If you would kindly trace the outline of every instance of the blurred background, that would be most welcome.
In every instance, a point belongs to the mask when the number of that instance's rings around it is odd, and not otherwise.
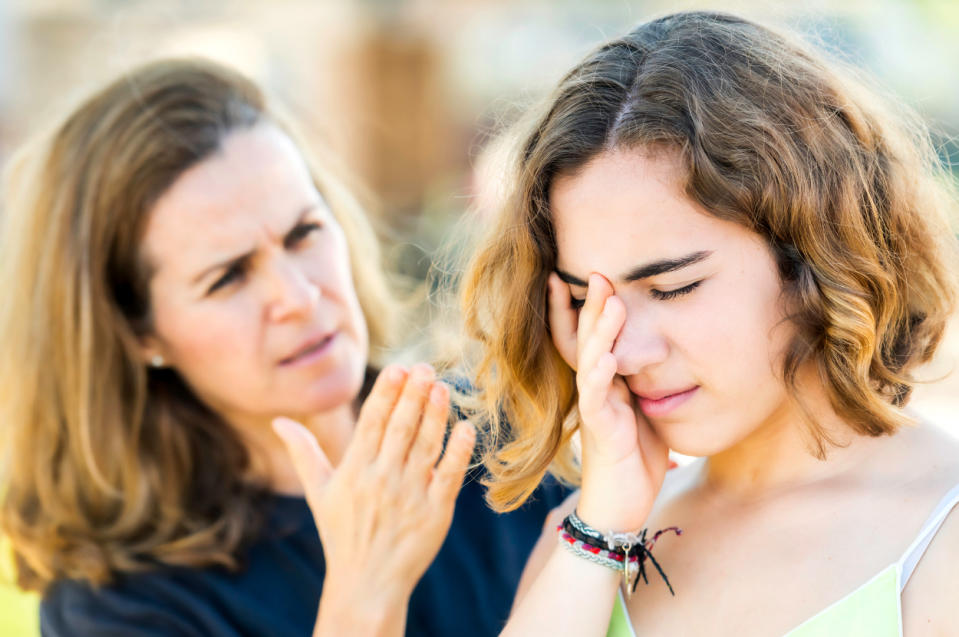
[[[617,0],[571,1],[481,0],[0,0],[0,162],[28,135],[63,112],[95,86],[139,62],[159,56],[197,54],[225,62],[254,77],[304,122],[311,142],[331,147],[372,195],[373,210],[399,269],[414,279],[424,278],[432,255],[467,209],[495,193],[497,155],[483,152],[494,135],[552,87],[563,72],[593,46],[652,16],[684,8],[712,8],[737,12],[794,29],[878,78],[883,88],[919,111],[930,125],[943,162],[959,175],[959,3],[952,0],[809,0],[805,2]],[[918,389],[915,409],[942,424],[959,421],[959,373],[951,373],[959,357],[959,327],[953,331],[928,377],[944,380]]]

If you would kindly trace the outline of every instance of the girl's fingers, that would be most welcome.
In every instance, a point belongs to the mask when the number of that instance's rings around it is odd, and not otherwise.
[[[437,506],[452,507],[459,489],[462,485],[475,443],[476,433],[474,428],[468,421],[461,421],[454,428],[448,440],[445,452],[433,473],[433,478],[429,486],[428,495],[429,500]]]
[[[612,384],[616,374],[617,362],[614,355],[609,352],[601,354],[593,367],[587,371],[582,371],[578,374],[579,386],[579,406],[584,422],[593,420],[590,416],[597,414],[603,407],[612,388]]]
[[[443,439],[449,416],[449,389],[442,382],[435,382],[430,391],[418,433],[409,452],[408,467],[421,476],[427,475],[436,463],[442,449]]]
[[[645,466],[650,467],[659,467],[668,466],[669,462],[668,455],[669,451],[666,445],[651,426],[646,418],[642,413],[638,406],[634,406],[633,410],[636,417],[637,425],[637,437],[640,450]],[[635,396],[632,401],[635,403]]]
[[[388,422],[409,373],[402,367],[397,365],[389,365],[381,371],[369,395],[361,408],[353,438],[342,463],[358,462],[367,466],[377,455]]]
[[[577,329],[577,343],[581,354],[585,336],[591,334],[604,306],[606,299],[614,293],[612,286],[602,275],[594,273],[589,276],[586,299],[579,313]],[[576,361],[581,364],[580,356]]]
[[[411,369],[403,390],[389,418],[377,459],[379,464],[400,466],[404,463],[411,444],[418,432],[427,397],[433,385],[435,374],[431,366],[424,364],[417,364]]]
[[[273,420],[272,424],[275,432],[284,443],[289,454],[295,471],[303,487],[308,502],[313,506],[329,480],[333,472],[333,468],[326,455],[322,450],[314,435],[301,424],[288,418],[280,417]]]
[[[549,274],[547,285],[548,297],[548,321],[553,342],[559,353],[564,360],[572,369],[576,370],[577,340],[577,312],[572,306],[572,301],[568,286],[566,286],[555,272]]]
[[[625,321],[626,315],[626,310],[621,300],[614,296],[610,296],[605,299],[604,306],[591,331],[582,333],[579,340],[578,369],[584,373],[589,373],[601,356],[611,352]]]

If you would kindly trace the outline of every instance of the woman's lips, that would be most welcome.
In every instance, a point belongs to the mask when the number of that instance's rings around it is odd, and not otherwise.
[[[295,354],[280,361],[280,366],[287,367],[305,365],[312,363],[321,358],[326,354],[337,335],[338,334],[334,332],[322,338],[318,341],[312,344],[305,346]]]
[[[646,417],[662,417],[672,412],[691,398],[700,387],[696,386],[689,389],[674,393],[663,395],[658,398],[648,398],[637,394],[637,399],[640,407]]]

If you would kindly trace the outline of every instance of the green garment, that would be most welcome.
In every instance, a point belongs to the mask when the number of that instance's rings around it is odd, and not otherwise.
[[[901,636],[897,564],[893,564],[855,591],[787,633],[785,637],[897,637]],[[635,637],[620,594],[615,605],[606,637]]]
[[[918,535],[899,560],[886,568],[855,590],[788,632],[784,637],[902,637],[901,594],[919,561],[949,513],[959,502],[959,484],[942,498],[922,527]],[[617,598],[609,624],[607,637],[643,637],[635,636],[621,592]]]

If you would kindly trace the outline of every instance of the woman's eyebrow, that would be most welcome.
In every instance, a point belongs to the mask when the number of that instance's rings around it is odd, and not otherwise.
[[[196,275],[192,280],[192,284],[197,284],[210,274],[220,269],[235,265],[252,257],[255,252],[255,249],[248,252],[230,257],[216,263],[212,264]],[[284,243],[286,243],[297,227],[309,213],[318,208],[320,204],[315,201],[301,208],[290,230],[286,232],[283,238]]]
[[[206,268],[194,277],[191,284],[196,285],[209,275],[216,271],[241,263],[251,258],[255,251],[250,251],[239,255],[233,256],[211,265]]]
[[[307,205],[301,209],[292,225],[291,225],[289,230],[284,234],[283,241],[284,245],[288,244],[299,226],[303,223],[304,220],[310,213],[318,208],[320,204],[316,202]]]
[[[638,266],[620,278],[626,282],[632,282],[665,273],[672,272],[702,261],[711,256],[712,251],[698,251],[682,257],[671,259],[662,259]],[[555,271],[561,280],[570,285],[581,287],[588,287],[587,281],[557,268]]]

